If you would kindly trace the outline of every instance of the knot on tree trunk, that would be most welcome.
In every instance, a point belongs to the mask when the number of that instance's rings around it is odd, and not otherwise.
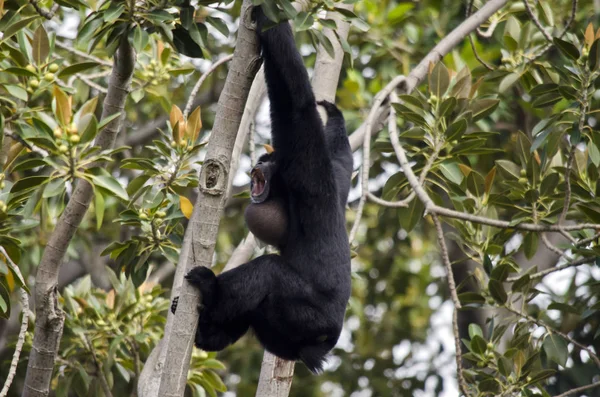
[[[203,193],[213,195],[220,195],[224,193],[227,185],[228,177],[228,172],[223,162],[217,159],[207,159],[203,164],[200,175],[199,187]]]

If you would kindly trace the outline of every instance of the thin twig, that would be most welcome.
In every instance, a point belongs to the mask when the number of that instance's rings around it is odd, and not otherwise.
[[[572,8],[570,17],[567,23],[558,38],[563,38],[568,31],[575,19],[578,6],[578,0],[572,0]],[[544,55],[547,51],[551,49],[554,45],[553,43],[547,45],[538,53],[528,60],[527,64],[531,64]]]
[[[448,287],[449,287],[451,298],[454,306],[452,323],[456,353],[457,374],[459,386],[462,392],[465,396],[469,396],[467,383],[463,375],[462,361],[461,344],[458,322],[458,310],[462,309],[458,296],[451,263],[448,252],[441,223],[439,219],[436,215],[432,215],[432,218],[435,225],[438,242],[440,246],[440,253],[447,272]]]
[[[590,356],[596,365],[600,367],[600,360],[594,351],[578,342],[566,334],[549,326],[548,324],[525,313],[520,312],[514,308],[507,306],[503,307],[510,312],[519,316],[537,325],[546,329],[550,333],[554,333],[560,336],[580,349],[586,351]]]
[[[104,373],[100,362],[99,361],[93,346],[85,333],[83,333],[82,336],[85,343],[92,356],[97,371],[101,386],[106,397],[112,397],[112,395],[108,382]]]
[[[382,199],[376,196],[372,192],[367,192],[367,198],[371,201],[382,206],[392,208],[404,208],[408,207],[408,204],[415,196],[414,192],[411,192],[405,199],[398,201],[390,201]]]
[[[587,390],[597,387],[600,387],[600,381],[594,383],[583,386],[569,390],[554,397],[565,397],[573,395],[581,392]]]
[[[197,82],[189,96],[188,101],[184,110],[183,115],[186,120],[191,108],[194,100],[201,86],[208,76],[222,64],[229,61],[233,58],[233,54],[231,54],[213,63],[207,71],[203,73]]]
[[[570,18],[565,26],[563,31],[559,36],[559,38],[562,38],[568,31],[573,23],[575,19],[578,6],[578,0],[572,0],[572,5]]]
[[[356,218],[349,236],[351,242],[356,235],[368,195],[368,182],[370,163],[370,140],[375,120],[380,108],[390,94],[401,84],[405,84],[404,91],[409,94],[426,76],[430,64],[438,61],[462,40],[507,3],[509,0],[491,0],[479,10],[464,21],[437,44],[421,61],[406,78],[402,76],[398,76],[389,83],[375,97],[365,125],[365,132],[363,142],[363,160],[361,178],[361,195],[356,214]],[[429,206],[434,206],[432,201]]]
[[[480,37],[486,38],[490,38],[493,34],[498,25],[499,21],[495,20],[494,21],[493,20],[485,31],[481,30],[479,27],[476,29],[477,33]]]
[[[74,54],[80,57],[100,64],[104,66],[111,67],[113,66],[113,63],[102,59],[92,55],[76,49],[68,44],[62,42],[57,40],[56,42],[56,46]]]
[[[476,59],[480,64],[486,68],[491,71],[495,69],[491,66],[481,58],[476,48],[473,37],[472,33],[468,35],[469,41],[473,52]],[[473,5],[474,0],[470,0],[468,3],[466,11],[466,18],[470,17]]]
[[[530,18],[538,29],[543,35],[547,41],[551,43],[553,42],[553,38],[552,37],[545,29],[542,25],[540,21],[534,13],[530,5],[528,0],[522,0],[523,3],[528,14]]]
[[[546,233],[541,232],[540,236],[544,245],[552,252],[561,257],[570,260],[565,251],[561,250],[552,243],[548,238]],[[532,213],[533,219],[536,224],[538,223],[538,219],[537,202],[533,202],[532,205]]]
[[[28,326],[29,312],[29,298],[25,289],[21,288],[20,293],[21,295],[20,300],[21,302],[22,318],[20,330],[8,373],[3,387],[0,393],[0,397],[4,397],[6,396],[14,378],[24,343]],[[18,267],[8,255],[3,246],[0,246],[0,251],[9,265],[21,280],[23,277]]]
[[[58,10],[60,6],[58,3],[55,3],[49,11],[48,11],[38,4],[38,0],[30,0],[30,3],[35,9],[38,14],[48,20],[51,20],[54,16]]]
[[[495,70],[495,68],[490,65],[484,60],[482,59],[477,50],[474,42],[473,35],[474,34],[470,34],[468,37],[474,55],[477,61],[483,66],[487,69],[491,71]]]
[[[566,252],[560,249],[553,244],[548,238],[546,233],[540,233],[540,236],[544,245],[551,251],[557,255],[568,260],[570,259]]]
[[[373,102],[373,105],[367,118],[363,146],[363,161],[361,173],[361,196],[356,213],[355,221],[349,235],[349,240],[353,241],[357,233],[367,197],[370,165],[370,140],[372,131],[372,127],[379,109],[390,94],[398,86],[406,81],[405,76],[401,75],[396,77],[381,90],[376,96]]]
[[[600,238],[600,233],[597,233],[591,237],[578,241],[577,240],[576,246],[579,247],[585,246],[590,243]]]
[[[76,74],[75,76],[80,79],[88,85],[103,94],[107,94],[108,93],[108,89],[94,82],[89,78],[87,76],[80,74]]]
[[[582,258],[566,263],[534,273],[530,275],[530,279],[533,280],[545,277],[547,275],[559,271],[572,267],[574,267],[589,263],[595,261],[595,258]],[[509,282],[513,282],[524,276],[524,274],[519,274],[519,275],[508,277],[506,281]]]

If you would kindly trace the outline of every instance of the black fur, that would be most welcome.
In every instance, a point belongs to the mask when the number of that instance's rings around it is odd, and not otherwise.
[[[255,8],[254,16],[257,22],[271,107],[272,135],[279,180],[284,184],[285,203],[289,216],[289,233],[286,243],[280,247],[281,255],[264,255],[216,277],[210,269],[196,266],[186,277],[189,282],[201,290],[203,301],[195,342],[199,348],[209,351],[221,350],[238,339],[251,327],[266,350],[282,358],[290,360],[302,360],[313,373],[321,372],[326,354],[336,345],[343,323],[345,310],[351,291],[350,264],[350,252],[345,223],[345,206],[348,194],[352,169],[352,156],[341,112],[332,103],[322,102],[329,116],[326,126],[321,121],[306,69],[296,47],[292,32],[288,22],[263,31],[268,21],[260,8]]]

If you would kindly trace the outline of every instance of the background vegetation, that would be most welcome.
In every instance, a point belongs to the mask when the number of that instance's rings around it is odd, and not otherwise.
[[[315,378],[298,364],[290,396],[456,396],[537,396],[600,396],[599,380],[600,258],[600,138],[597,115],[600,103],[600,4],[573,0],[473,1],[427,0],[309,1],[295,9],[287,0],[263,1],[271,17],[294,20],[297,43],[311,73],[315,66],[317,49],[332,54],[338,38],[345,56],[335,99],[345,115],[354,150],[356,175],[347,213],[353,252],[353,290],[344,331],[324,374]],[[226,118],[228,109],[216,106],[225,82],[243,9],[241,1],[186,1],[0,0],[0,316],[0,378],[13,382],[0,396],[43,395],[26,386],[45,384],[59,396],[135,396],[145,362],[163,334],[179,251],[199,188],[198,174],[218,115]],[[263,351],[250,334],[218,355],[194,350],[187,382],[190,396],[251,395],[256,393]],[[247,144],[239,157],[219,228],[213,263],[218,271],[228,265],[237,246],[259,254],[243,223],[250,164],[269,140],[267,103],[250,115]],[[458,26],[477,10],[498,5],[472,34]],[[343,23],[351,23],[348,39],[323,33]],[[34,344],[50,351],[51,360],[32,354]],[[35,368],[51,368],[34,380]],[[455,43],[445,41],[456,28]]]

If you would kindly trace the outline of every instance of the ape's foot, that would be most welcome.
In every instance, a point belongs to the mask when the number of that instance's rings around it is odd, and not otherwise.
[[[202,305],[199,305],[199,310],[205,306],[211,306],[215,298],[217,283],[217,278],[211,269],[203,266],[197,266],[185,275],[185,277],[191,285],[199,289],[202,294]]]

